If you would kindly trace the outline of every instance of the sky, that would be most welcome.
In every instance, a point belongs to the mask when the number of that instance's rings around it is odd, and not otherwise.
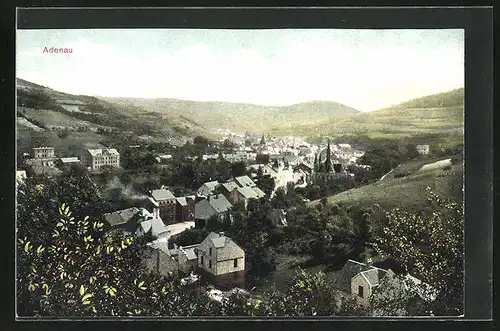
[[[88,29],[84,30],[17,30],[17,77],[67,93],[108,97],[171,98],[199,101],[219,101],[281,106],[317,100],[338,102],[362,111],[376,110],[421,96],[447,91],[464,86],[464,31],[460,29],[418,30],[357,30],[327,29],[235,30],[171,29]],[[45,47],[72,48],[72,53],[62,54],[42,53]]]

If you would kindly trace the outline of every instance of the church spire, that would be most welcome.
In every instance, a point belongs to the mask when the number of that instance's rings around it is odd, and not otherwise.
[[[262,139],[261,137],[260,145],[264,145],[267,143],[265,141],[264,134],[262,134]]]
[[[325,168],[325,172],[330,172],[332,171],[331,154],[330,145],[330,141],[328,138],[327,151],[326,149],[327,156],[326,154]]]
[[[318,163],[318,172],[321,172],[319,173],[323,172],[323,166],[321,157],[321,153],[319,154]]]

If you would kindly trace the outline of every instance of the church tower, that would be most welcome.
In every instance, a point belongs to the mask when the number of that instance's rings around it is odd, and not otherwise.
[[[324,169],[325,172],[328,173],[332,172],[333,168],[332,170],[331,154],[330,145],[330,140],[328,140],[327,148],[326,153],[327,153],[326,158]]]
[[[261,141],[260,140],[260,145],[265,145],[266,144],[264,136],[264,134],[262,134]]]

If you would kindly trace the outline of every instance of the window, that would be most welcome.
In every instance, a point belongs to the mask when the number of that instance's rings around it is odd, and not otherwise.
[[[210,246],[209,250],[209,254],[211,257],[212,253],[212,249]]]
[[[238,259],[234,259],[234,268],[238,267]]]
[[[201,266],[205,265],[204,264],[204,256],[201,256]]]
[[[364,291],[363,286],[358,286],[358,295],[362,298],[364,297],[364,293],[363,293]]]
[[[213,268],[212,267],[212,263],[210,259],[209,261],[209,269]]]

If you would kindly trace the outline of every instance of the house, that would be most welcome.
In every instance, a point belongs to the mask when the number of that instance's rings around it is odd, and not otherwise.
[[[153,272],[158,273],[163,276],[167,277],[172,276],[178,274],[179,266],[176,260],[171,256],[160,249],[156,248],[152,245],[147,245],[150,247],[146,247],[144,253],[145,257],[143,263],[147,270]]]
[[[54,147],[35,147],[37,148],[33,148],[33,158],[36,159],[54,159],[55,157],[55,152]]]
[[[310,164],[305,162],[302,162],[300,163],[294,167],[294,170],[301,170],[305,173],[309,175],[311,175],[312,172],[314,168],[313,165]]]
[[[180,246],[177,249],[177,259],[179,266],[179,271],[183,272],[184,274],[188,274],[196,270],[198,258],[197,251],[199,244],[194,244],[196,245],[184,246],[186,247]]]
[[[196,197],[192,195],[188,196],[180,197],[175,197],[176,203],[176,214],[175,218],[176,222],[183,222],[190,221],[194,220],[195,205]]]
[[[88,149],[82,154],[81,159],[82,164],[94,171],[99,169],[103,166],[120,167],[120,155],[116,149],[107,149]]]
[[[223,195],[234,205],[238,200],[237,191],[239,187],[239,186],[236,182],[231,180],[225,183],[222,183],[220,187]]]
[[[429,153],[429,149],[430,151],[429,145],[417,145],[416,148],[417,152],[421,155],[428,155]]]
[[[170,154],[161,154],[163,155],[158,155],[159,158],[163,161],[167,161],[172,159],[172,155]]]
[[[215,190],[220,184],[218,181],[210,181],[212,182],[207,182],[202,185],[197,191],[198,195],[205,196],[207,196],[213,194]]]
[[[150,191],[148,199],[153,206],[153,213],[160,217],[166,224],[170,224],[175,223],[176,219],[177,206],[177,202],[176,198],[171,191],[163,187],[162,188]]]
[[[339,273],[339,289],[354,296],[359,304],[366,307],[370,306],[370,299],[375,295],[392,296],[401,295],[405,295],[414,289],[420,298],[427,301],[431,301],[435,300],[437,296],[437,292],[429,286],[411,275],[407,275],[399,277],[391,270],[386,270],[349,259]],[[375,289],[383,283],[391,286],[386,288],[384,293],[375,292]]]
[[[241,187],[255,187],[256,185],[254,181],[247,176],[246,175],[244,176],[235,177],[235,182]]]
[[[103,214],[104,219],[109,225],[111,228],[127,230],[131,232],[135,232],[138,224],[138,215],[140,211],[137,207],[133,207],[127,209],[115,211],[110,213]]]
[[[146,236],[154,240],[162,238],[169,238],[169,233],[167,228],[162,220],[158,215],[151,213],[145,209],[141,207],[139,214],[140,217],[139,224],[135,233],[139,237]]]
[[[197,226],[205,226],[207,221],[214,216],[221,218],[232,208],[231,204],[222,193],[217,195],[212,195],[207,198],[200,201],[196,203],[195,208],[195,221],[197,224]]]
[[[252,187],[246,186],[244,187],[238,187],[233,195],[234,203],[243,202],[246,208],[250,199],[259,199],[265,197],[266,194],[261,190],[257,187]]]
[[[230,238],[221,233],[217,233],[211,232],[198,246],[197,250],[198,254],[197,263],[198,270],[211,282],[219,287],[223,288],[244,287],[245,279],[245,252]]]
[[[62,157],[64,158],[60,158],[58,161],[59,166],[64,166],[74,164],[79,164],[80,162],[81,161],[77,158],[79,157]]]
[[[47,167],[54,167],[56,159],[54,149],[53,147],[36,147],[38,148],[33,148],[33,158],[29,159],[26,159],[26,164],[30,166],[35,166],[35,165]]]

